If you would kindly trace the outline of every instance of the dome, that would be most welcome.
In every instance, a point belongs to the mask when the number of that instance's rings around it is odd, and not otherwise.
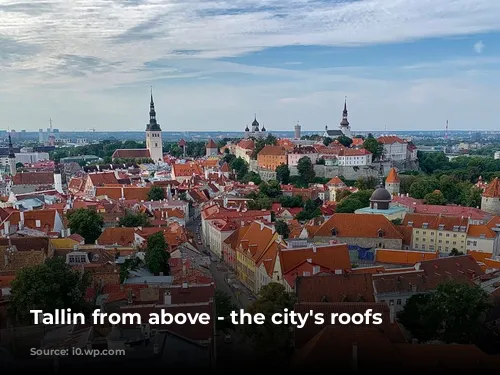
[[[259,127],[260,124],[259,123],[255,118],[253,122],[252,121],[252,126],[255,127]]]
[[[389,202],[392,200],[392,196],[389,191],[382,187],[378,187],[372,194],[370,198],[371,203],[372,202]]]

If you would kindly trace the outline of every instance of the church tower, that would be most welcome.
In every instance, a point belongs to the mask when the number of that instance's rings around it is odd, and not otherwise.
[[[15,176],[17,172],[16,164],[16,160],[15,155],[13,149],[11,138],[11,136],[9,133],[9,152],[8,159],[9,171],[12,176]]]
[[[342,115],[342,119],[340,123],[340,129],[344,135],[345,136],[351,138],[352,138],[352,136],[350,126],[348,119],[348,113],[347,109],[346,98],[345,99],[344,107]]]
[[[151,159],[157,164],[160,162],[163,162],[163,154],[162,135],[162,131],[156,119],[156,114],[153,97],[152,88],[151,89],[150,112],[149,111],[150,118],[149,122],[146,127],[146,148],[149,150]]]
[[[398,195],[400,191],[400,179],[396,170],[393,166],[389,172],[385,181],[385,188],[393,195]]]

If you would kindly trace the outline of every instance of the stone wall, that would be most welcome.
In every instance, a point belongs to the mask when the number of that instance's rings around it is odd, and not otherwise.
[[[402,239],[377,238],[373,238],[341,237],[329,236],[331,237],[314,237],[314,242],[324,243],[328,243],[332,240],[338,241],[340,243],[347,243],[348,245],[357,246],[364,248],[374,248],[397,249],[397,250],[402,249]]]

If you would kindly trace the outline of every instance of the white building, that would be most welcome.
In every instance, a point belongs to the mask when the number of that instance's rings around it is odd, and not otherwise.
[[[245,129],[245,138],[263,138],[267,137],[268,134],[266,129],[263,125],[260,129],[260,125],[255,116],[253,123],[252,121],[251,129],[252,127],[251,131],[248,126]]]
[[[408,142],[394,135],[388,135],[386,136],[382,136],[378,138],[378,142],[382,144],[384,149],[383,154],[383,160],[403,161],[407,159],[408,153]]]
[[[372,164],[372,153],[365,149],[358,149],[342,148],[339,152],[337,156],[338,164],[340,166],[352,166],[350,167],[359,166],[367,166]]]

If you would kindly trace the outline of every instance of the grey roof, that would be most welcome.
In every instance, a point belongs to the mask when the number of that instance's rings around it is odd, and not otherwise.
[[[389,192],[389,191],[382,187],[378,187],[372,194],[370,198],[371,203],[372,202],[388,202],[392,201],[392,196]]]
[[[342,136],[343,134],[344,133],[340,130],[328,130],[325,132],[329,135],[327,136]]]

